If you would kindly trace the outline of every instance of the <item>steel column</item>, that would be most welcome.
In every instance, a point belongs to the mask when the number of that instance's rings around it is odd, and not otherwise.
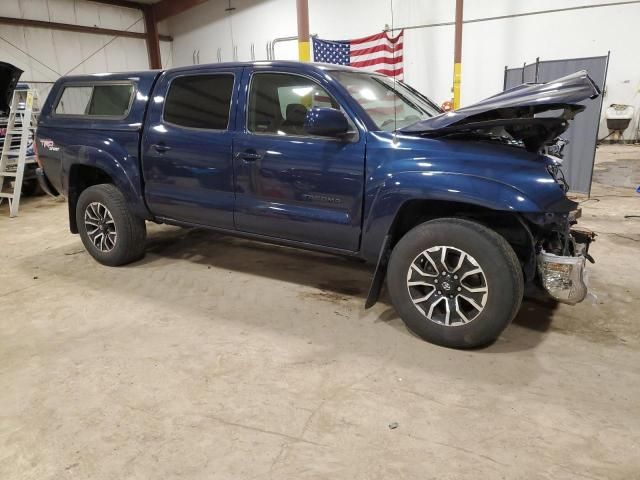
[[[453,88],[453,110],[458,109],[460,105],[461,66],[462,40],[463,14],[463,0],[456,0],[455,27],[454,65]]]
[[[143,9],[145,25],[146,40],[149,62],[150,69],[161,69],[162,67],[158,29],[155,15],[155,11],[150,4]]]
[[[296,0],[297,13],[298,35],[299,59],[301,61],[308,62],[311,60],[310,49],[309,21],[308,0]]]

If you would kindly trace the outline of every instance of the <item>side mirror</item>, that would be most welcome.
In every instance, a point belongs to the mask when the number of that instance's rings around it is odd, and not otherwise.
[[[311,135],[331,137],[339,137],[348,133],[349,129],[348,121],[344,114],[339,110],[331,108],[312,107],[306,114],[304,125],[304,130]]]

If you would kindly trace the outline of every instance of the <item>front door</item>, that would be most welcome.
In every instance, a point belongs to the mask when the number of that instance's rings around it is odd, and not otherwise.
[[[307,135],[304,130],[304,121],[307,110],[314,106],[342,108],[333,96],[316,80],[287,71],[269,72],[258,68],[245,74],[243,91],[248,89],[243,128],[234,141],[234,165],[236,177],[236,194],[235,225],[238,230],[262,235],[352,251],[358,251],[360,237],[365,161],[365,136],[352,125],[353,133],[343,138],[328,138]]]
[[[142,151],[146,201],[154,216],[191,223],[233,229],[234,186],[233,181],[232,140],[237,90],[242,72],[242,68],[198,69],[193,71],[185,70],[170,72],[162,76],[156,89],[154,98],[150,99],[147,125],[143,138]]]

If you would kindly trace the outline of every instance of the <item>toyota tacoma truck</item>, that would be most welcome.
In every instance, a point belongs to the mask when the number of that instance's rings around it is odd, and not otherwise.
[[[49,193],[67,197],[70,231],[79,235],[87,251],[99,262],[112,267],[136,261],[145,254],[146,221],[189,227],[200,227],[257,240],[359,258],[375,265],[365,307],[375,304],[385,283],[394,306],[408,328],[429,342],[456,348],[481,346],[494,341],[518,313],[526,284],[538,285],[557,301],[574,304],[585,299],[584,269],[593,233],[577,227],[578,205],[567,197],[568,187],[562,175],[559,139],[585,102],[601,93],[584,70],[545,84],[524,84],[467,107],[446,113],[414,88],[382,75],[340,66],[279,61],[201,65],[163,70],[62,77],[55,83],[42,110],[36,137],[40,181]]]

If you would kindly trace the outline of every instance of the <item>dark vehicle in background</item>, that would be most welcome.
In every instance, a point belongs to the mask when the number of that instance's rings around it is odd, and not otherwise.
[[[0,151],[3,148],[7,129],[7,123],[12,96],[15,90],[27,90],[30,88],[28,84],[22,83],[17,83],[23,71],[14,66],[4,62],[0,62]],[[33,161],[34,157],[33,138],[30,138],[30,142],[27,148],[27,153],[28,161],[25,166],[22,188],[22,195],[34,195],[41,192],[36,174],[37,164]],[[15,136],[11,147],[17,149],[19,145],[19,137]],[[16,126],[20,126],[19,121]]]
[[[202,65],[159,71],[65,77],[56,82],[43,108],[36,136],[42,184],[48,192],[68,198],[70,231],[79,233],[88,252],[103,265],[121,265],[140,259],[145,252],[146,221],[206,228],[263,241],[360,258],[376,265],[366,306],[373,306],[385,281],[395,308],[410,329],[429,341],[454,348],[485,345],[498,337],[519,311],[525,284],[537,284],[559,301],[576,304],[586,296],[583,272],[593,234],[574,227],[579,214],[576,203],[567,199],[560,158],[545,153],[583,107],[577,104],[600,93],[585,71],[546,84],[521,86],[454,112],[443,113],[430,100],[407,85],[384,76],[339,66],[286,62],[259,62]]]

